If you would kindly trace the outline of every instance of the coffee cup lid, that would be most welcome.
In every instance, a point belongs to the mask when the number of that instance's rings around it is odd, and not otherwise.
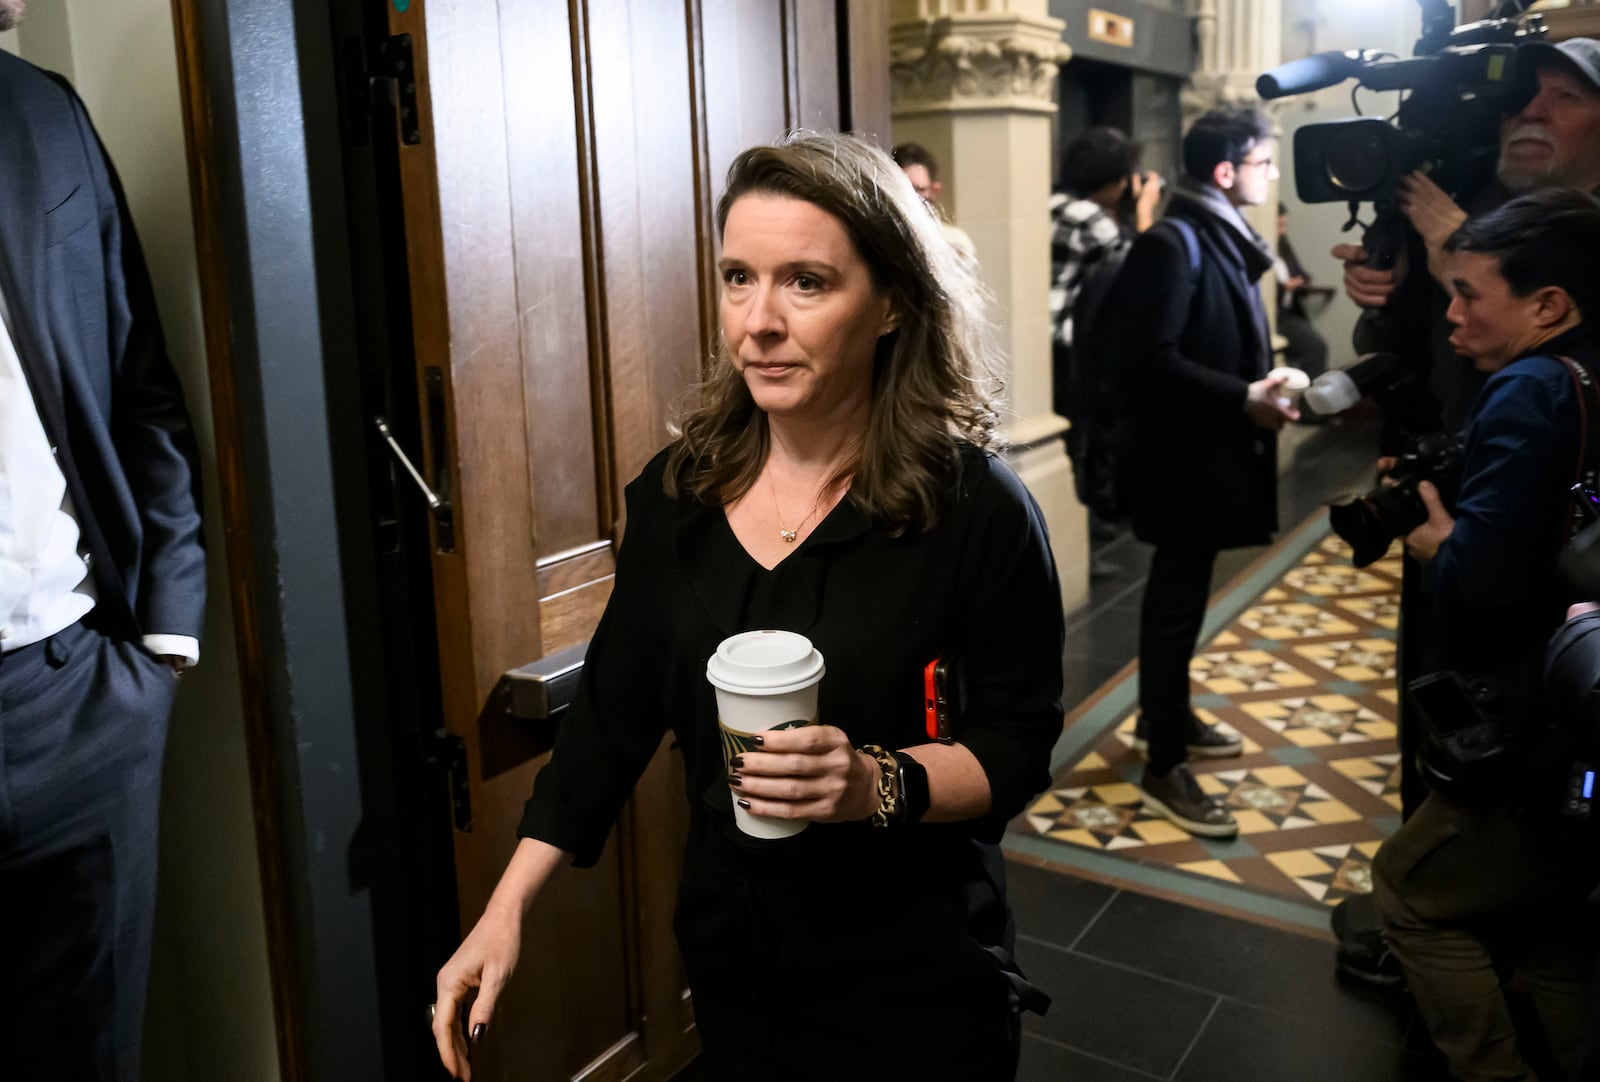
[[[783,694],[800,689],[820,678],[825,670],[822,656],[805,636],[785,631],[764,630],[743,633],[724,640],[707,663],[707,679],[714,686],[724,691],[762,695]]]
[[[1282,381],[1281,385],[1285,390],[1303,391],[1310,385],[1311,380],[1308,374],[1302,370],[1294,367],[1281,366],[1271,369],[1269,375],[1280,377]]]

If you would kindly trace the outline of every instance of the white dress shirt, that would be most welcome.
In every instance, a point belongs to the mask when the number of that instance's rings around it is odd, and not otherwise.
[[[11,332],[11,315],[5,296],[0,291],[0,651],[9,651],[40,641],[74,624],[94,607],[97,597],[65,478],[36,407]],[[198,660],[198,642],[193,636],[158,634],[144,635],[143,644],[151,653],[178,655],[192,662]]]

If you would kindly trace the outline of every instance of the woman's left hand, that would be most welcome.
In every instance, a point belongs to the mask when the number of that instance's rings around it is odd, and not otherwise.
[[[865,820],[879,808],[877,787],[880,769],[876,761],[853,748],[845,732],[833,726],[810,725],[761,733],[762,750],[743,753],[731,762],[729,783],[735,798],[754,814],[776,818],[834,822]]]

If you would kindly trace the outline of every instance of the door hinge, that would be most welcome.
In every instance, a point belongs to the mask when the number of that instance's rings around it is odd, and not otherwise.
[[[425,761],[444,775],[448,789],[453,825],[456,830],[466,833],[473,832],[473,823],[465,742],[461,738],[441,728],[425,736]]]
[[[421,143],[420,116],[412,40],[408,33],[384,38],[370,51],[359,37],[344,38],[345,93],[351,137],[357,145],[369,145],[374,124],[388,123],[396,125],[402,144],[413,147]]]
[[[412,38],[410,34],[400,34],[389,37],[380,43],[372,81],[374,97],[380,94],[396,109],[401,139],[405,145],[414,146],[421,142],[416,75],[413,60]]]

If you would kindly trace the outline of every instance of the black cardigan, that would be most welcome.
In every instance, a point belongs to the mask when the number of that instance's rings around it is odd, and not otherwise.
[[[519,832],[573,852],[578,867],[595,864],[616,815],[670,726],[683,750],[692,815],[736,841],[706,661],[724,637],[750,629],[773,628],[806,634],[825,657],[827,670],[819,691],[819,719],[847,731],[852,743],[904,747],[924,743],[922,669],[936,655],[959,659],[967,706],[957,736],[985,769],[993,794],[993,812],[981,821],[884,831],[857,824],[816,825],[777,846],[795,860],[832,860],[848,849],[902,848],[914,837],[918,850],[936,838],[997,840],[1004,824],[1049,783],[1049,754],[1061,726],[1063,623],[1059,587],[1040,510],[1015,475],[997,458],[968,447],[961,453],[961,478],[934,530],[897,537],[871,525],[847,496],[779,566],[768,572],[747,555],[733,534],[721,509],[663,495],[664,451],[627,488],[628,519],[611,599],[588,650],[582,684],[525,810]]]

